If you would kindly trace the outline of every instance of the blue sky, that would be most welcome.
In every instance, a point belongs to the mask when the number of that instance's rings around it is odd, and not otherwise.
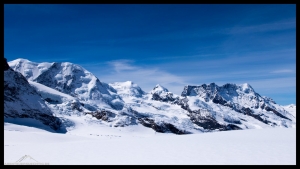
[[[148,93],[156,84],[160,84],[176,94],[181,94],[185,85],[195,85],[208,84],[213,82],[219,85],[230,83],[242,84],[247,83],[251,85],[258,94],[273,98],[277,103],[283,105],[296,103],[296,4],[290,4],[189,4],[4,4],[4,54],[8,61],[23,58],[35,62],[70,62],[80,65],[98,77],[102,81],[107,83],[131,80]]]

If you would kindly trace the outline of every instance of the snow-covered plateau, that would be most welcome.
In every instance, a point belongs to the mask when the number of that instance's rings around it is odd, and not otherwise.
[[[110,127],[89,123],[84,123],[84,119],[75,119],[77,128],[65,134],[55,133],[32,127],[4,122],[4,163],[14,165],[30,164],[69,165],[296,165],[296,128],[276,128],[260,129],[238,130],[198,134],[178,135],[167,133],[158,133],[151,129],[143,127],[139,124],[126,127]],[[27,158],[21,160],[26,155],[34,159]]]
[[[25,59],[17,59],[7,63],[5,58],[4,73],[4,160],[6,164],[18,163],[26,161],[35,161],[53,164],[292,164],[296,164],[296,105],[279,105],[271,98],[259,95],[249,84],[235,84],[229,83],[219,86],[214,83],[198,85],[184,85],[181,95],[177,95],[157,83],[149,93],[144,91],[132,81],[109,83],[102,82],[90,72],[78,65],[67,62],[35,63]]]

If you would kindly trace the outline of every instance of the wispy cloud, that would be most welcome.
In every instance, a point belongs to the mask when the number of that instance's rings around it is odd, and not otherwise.
[[[283,30],[287,29],[296,28],[296,18],[292,19],[281,21],[270,23],[253,25],[249,26],[241,26],[243,25],[236,26],[232,28],[231,29],[228,33],[231,34],[244,34],[261,32],[274,31],[279,30]]]
[[[280,99],[285,100],[277,95],[284,94],[295,95],[296,83],[296,77],[292,76],[280,76],[276,75],[272,76],[268,75],[271,69],[249,70],[243,70],[239,69],[216,73],[217,72],[201,71],[191,71],[187,74],[183,74],[162,69],[163,67],[157,65],[152,67],[136,66],[132,60],[115,60],[107,63],[105,70],[111,70],[104,73],[94,71],[93,73],[102,81],[109,83],[117,82],[132,81],[139,85],[144,91],[149,92],[156,84],[160,84],[167,88],[174,93],[180,95],[185,85],[200,85],[205,83],[208,84],[213,82],[221,86],[227,83],[232,83],[239,84],[248,83],[260,94],[273,98],[275,101]]]
[[[277,70],[270,72],[273,73],[293,73],[294,71],[290,69],[279,69],[281,70]]]
[[[140,86],[143,90],[147,92],[153,89],[157,83],[169,89],[172,93],[179,94],[182,92],[184,85],[190,84],[187,81],[189,77],[185,76],[179,76],[162,70],[156,67],[149,67],[135,66],[133,61],[129,60],[116,60],[107,62],[107,67],[104,69],[110,69],[109,73],[103,74],[100,71],[93,73],[102,81],[109,83],[117,82],[132,81]]]
[[[110,64],[117,73],[120,73],[121,71],[132,70],[138,69],[139,68],[131,65],[130,66],[130,62],[133,62],[130,60],[115,60],[117,61],[112,61],[107,63]]]

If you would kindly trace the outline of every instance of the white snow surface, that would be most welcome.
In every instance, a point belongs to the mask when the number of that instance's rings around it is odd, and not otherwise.
[[[65,134],[54,133],[41,129],[4,122],[4,164],[25,164],[29,163],[36,164],[63,165],[296,165],[296,128],[278,128],[241,130],[207,133],[183,135],[163,134],[154,132],[153,130],[137,125],[120,128],[107,127],[100,124],[88,123],[79,118],[73,118],[76,123],[75,128]]]

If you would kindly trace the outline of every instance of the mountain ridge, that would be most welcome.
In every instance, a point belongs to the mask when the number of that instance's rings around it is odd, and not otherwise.
[[[185,85],[181,95],[174,94],[164,87],[158,84],[149,92],[144,92],[138,85],[131,81],[110,83],[110,84],[102,82],[95,76],[81,66],[69,62],[51,63],[36,63],[23,59],[18,59],[7,63],[16,71],[20,71],[23,75],[29,81],[31,86],[35,87],[52,111],[63,118],[68,118],[68,116],[78,116],[85,119],[91,117],[93,122],[100,122],[106,125],[118,127],[132,125],[141,124],[146,127],[149,127],[158,132],[168,132],[176,134],[185,134],[201,132],[223,131],[230,130],[240,130],[252,128],[285,127],[296,127],[296,117],[287,111],[290,110],[275,103],[275,101],[268,97],[262,96],[255,92],[251,85],[246,83],[240,85],[229,83],[219,86],[214,83],[198,85]],[[56,91],[51,92],[48,87]],[[37,69],[42,69],[42,71],[37,71]]]

